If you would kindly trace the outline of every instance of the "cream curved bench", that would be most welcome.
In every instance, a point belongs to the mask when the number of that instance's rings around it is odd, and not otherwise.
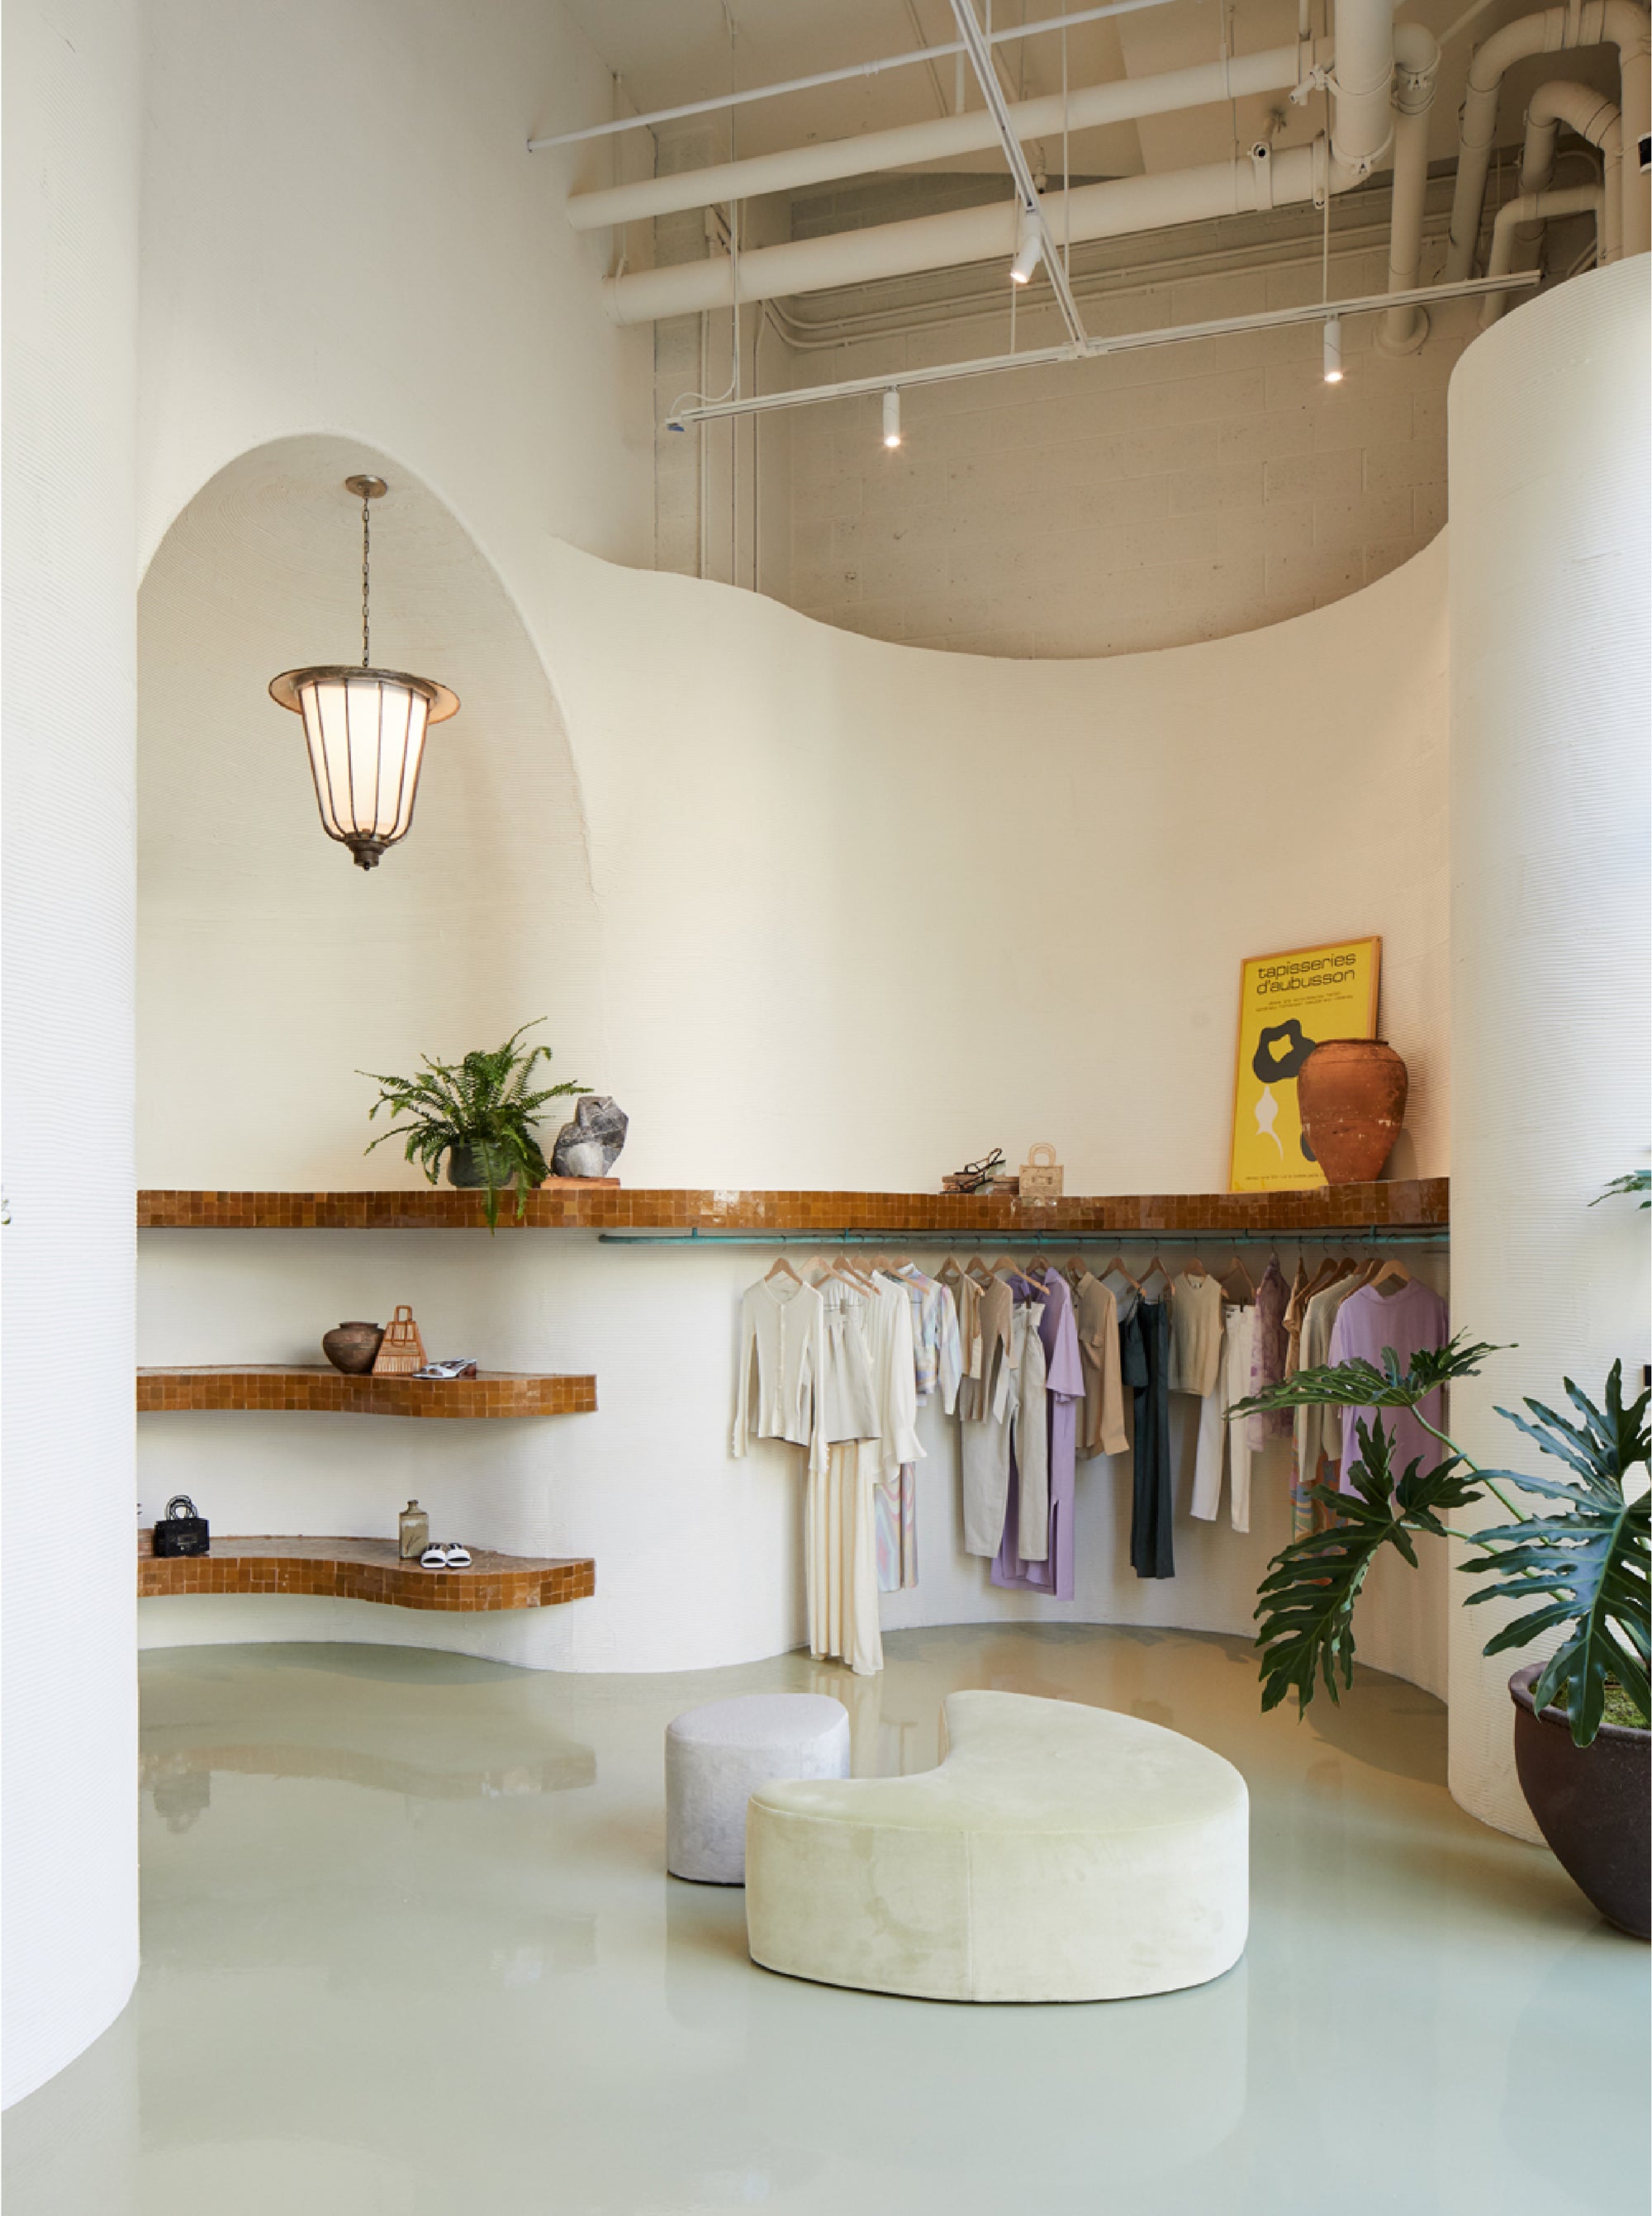
[[[814,1981],[929,1998],[1024,2002],[1117,1999],[1197,1985],[1223,1974],[1242,1954],[1248,1930],[1248,1791],[1240,1773],[1221,1757],[1180,1734],[1128,1715],[1069,1702],[978,1690],[951,1695],[943,1708],[943,1762],[933,1771],[893,1779],[774,1782],[754,1791],[747,1813],[747,1913],[750,1955],[760,1966]]]

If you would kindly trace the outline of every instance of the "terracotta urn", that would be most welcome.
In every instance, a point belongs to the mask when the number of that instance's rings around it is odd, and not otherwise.
[[[384,1327],[370,1321],[345,1321],[325,1333],[321,1345],[330,1365],[345,1375],[365,1375],[371,1372],[384,1336]]]
[[[1378,1179],[1403,1123],[1409,1083],[1407,1067],[1402,1057],[1384,1041],[1346,1039],[1319,1043],[1304,1062],[1297,1076],[1298,1115],[1314,1155],[1332,1186]]]
[[[1590,1747],[1575,1746],[1563,1711],[1553,1707],[1537,1713],[1531,1693],[1543,1665],[1532,1665],[1514,1673],[1508,1684],[1515,1710],[1514,1746],[1517,1773],[1522,1792],[1548,1844],[1593,1906],[1616,1927],[1643,1941],[1652,1935],[1648,1895],[1652,1887],[1652,1850],[1649,1847],[1649,1811],[1652,1807],[1652,1733],[1604,1722]]]

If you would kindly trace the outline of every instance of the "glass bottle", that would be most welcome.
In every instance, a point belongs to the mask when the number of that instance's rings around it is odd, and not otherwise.
[[[399,1515],[399,1555],[402,1560],[420,1560],[429,1542],[429,1522],[428,1514],[414,1499]]]

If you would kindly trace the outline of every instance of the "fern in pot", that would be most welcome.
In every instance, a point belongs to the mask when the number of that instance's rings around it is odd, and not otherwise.
[[[1380,1420],[1355,1424],[1359,1451],[1347,1470],[1348,1493],[1315,1484],[1310,1493],[1330,1521],[1276,1554],[1260,1588],[1257,1615],[1264,1710],[1293,1695],[1304,1710],[1322,1688],[1334,1702],[1353,1681],[1354,1611],[1374,1562],[1387,1547],[1415,1567],[1417,1534],[1462,1539],[1473,1549],[1459,1568],[1477,1583],[1464,1604],[1512,1603],[1520,1612],[1485,1643],[1489,1657],[1557,1639],[1548,1659],[1518,1670],[1511,1680],[1517,1775],[1539,1828],[1567,1871],[1603,1916],[1640,1938],[1649,1936],[1649,1791],[1652,1752],[1649,1727],[1649,1573],[1652,1560],[1648,1486],[1648,1392],[1624,1404],[1621,1362],[1612,1367],[1600,1405],[1566,1379],[1567,1416],[1532,1399],[1498,1414],[1572,1474],[1564,1479],[1479,1467],[1422,1416],[1421,1406],[1445,1383],[1476,1374],[1495,1349],[1457,1338],[1446,1349],[1415,1353],[1403,1372],[1390,1349],[1381,1368],[1360,1360],[1305,1372],[1236,1407],[1235,1413],[1314,1406],[1410,1410],[1445,1450],[1434,1467],[1394,1468],[1390,1433]],[[1448,1519],[1490,1495],[1510,1519],[1464,1532]],[[1539,1506],[1529,1512],[1515,1496],[1534,1497]]]
[[[526,1216],[527,1194],[549,1176],[548,1164],[533,1128],[536,1118],[546,1102],[589,1092],[574,1080],[534,1090],[532,1081],[538,1063],[552,1059],[552,1050],[543,1043],[527,1049],[520,1044],[530,1024],[522,1025],[496,1050],[469,1052],[457,1065],[423,1056],[420,1074],[409,1078],[361,1071],[381,1087],[369,1120],[384,1111],[404,1119],[377,1136],[365,1152],[398,1136],[405,1138],[404,1159],[419,1163],[430,1184],[437,1183],[445,1157],[451,1185],[482,1191],[490,1231],[496,1230],[501,1196],[515,1187],[518,1222]]]

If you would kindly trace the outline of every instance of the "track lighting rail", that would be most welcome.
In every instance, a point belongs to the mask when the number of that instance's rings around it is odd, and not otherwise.
[[[888,57],[628,117],[572,131],[535,137],[527,142],[527,151],[533,152],[610,136],[694,115],[718,112],[737,106],[875,75],[965,52],[965,41],[961,39]],[[1107,3],[983,34],[988,46],[995,46],[1168,4],[1169,0],[1112,0]]]
[[[872,376],[680,408],[666,419],[666,428],[681,430],[693,423],[812,405],[860,395],[959,380],[1064,361],[1088,360],[1208,338],[1373,313],[1535,286],[1543,281],[1541,271],[1526,271],[1336,301],[1328,301],[1168,328],[1100,336],[1016,353],[922,366]]]

